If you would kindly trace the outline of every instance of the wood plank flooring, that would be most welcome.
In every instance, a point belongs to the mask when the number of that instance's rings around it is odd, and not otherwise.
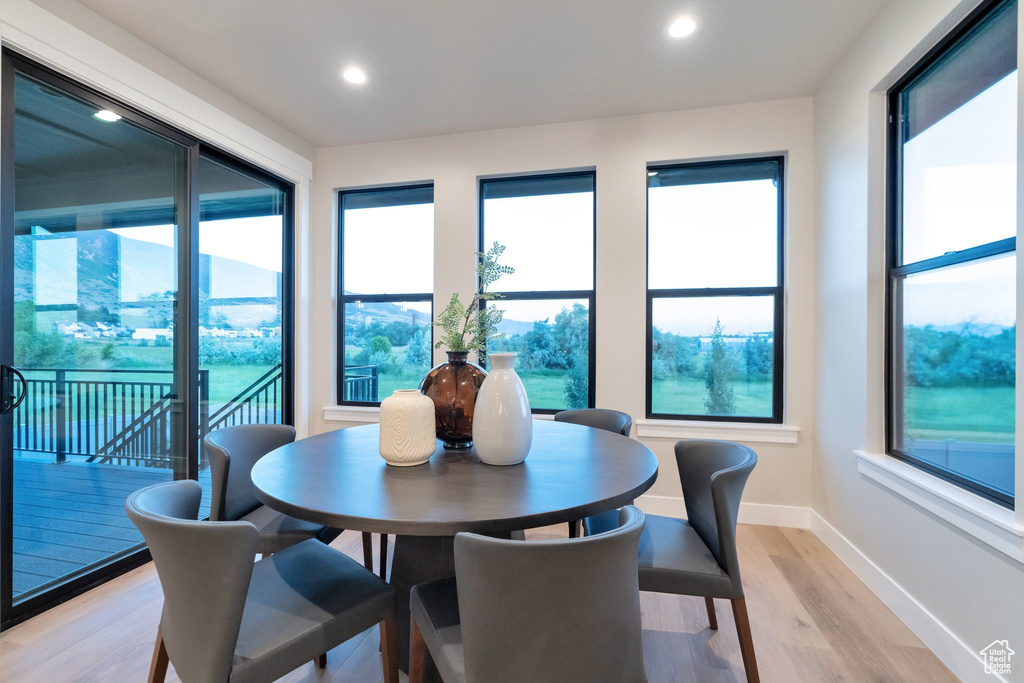
[[[763,682],[840,681],[889,683],[957,681],[951,672],[809,531],[765,526],[739,525],[739,549],[756,652]],[[152,565],[146,565],[0,635],[0,678],[8,682],[120,682],[146,680],[163,597]],[[717,601],[718,632],[709,630],[703,598],[642,593],[645,657],[649,679],[655,683],[737,683],[745,681],[732,613],[727,602]],[[337,681],[377,683],[382,680],[376,627],[329,651],[327,670],[319,673],[310,662],[282,679],[291,683]],[[346,531],[332,545],[362,561],[360,534]],[[528,538],[552,538],[565,535],[565,524],[527,532]],[[167,680],[178,681],[171,668]]]

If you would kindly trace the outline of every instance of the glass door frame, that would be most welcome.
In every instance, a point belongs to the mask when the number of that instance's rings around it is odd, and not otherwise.
[[[252,166],[134,108],[30,60],[5,47],[0,54],[0,321],[12,321],[14,312],[14,176],[15,76],[20,73],[63,91],[100,109],[110,109],[132,124],[186,149],[185,167],[179,170],[175,205],[182,208],[178,220],[176,320],[186,321],[188,333],[175,335],[173,354],[174,380],[179,396],[179,410],[172,413],[172,432],[185,459],[185,471],[174,470],[174,478],[198,479],[199,469],[200,428],[198,334],[199,292],[199,164],[200,154],[235,171],[281,190],[285,194],[282,221],[282,423],[294,423],[294,184]],[[0,417],[0,630],[6,629],[151,560],[147,547],[110,559],[39,594],[13,603],[13,548],[14,518],[13,495],[13,417],[4,415]],[[0,327],[0,364],[14,361],[13,326],[3,323]]]

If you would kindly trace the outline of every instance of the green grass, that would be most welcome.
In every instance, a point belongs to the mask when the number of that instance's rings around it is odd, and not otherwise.
[[[565,387],[565,375],[541,371],[525,371],[517,372],[522,380],[531,408],[536,409],[544,409],[561,410],[566,408]]]
[[[1015,388],[1011,386],[988,387],[910,387],[906,393],[905,415],[905,434],[908,439],[954,439],[958,441],[967,441],[993,443],[1013,443],[1015,430]]]
[[[684,415],[704,415],[709,414],[705,405],[707,390],[703,380],[691,377],[678,377],[661,380],[654,380],[652,388],[653,413]],[[735,416],[756,417],[770,417],[772,410],[772,383],[768,381],[754,381],[750,382],[734,381],[732,385],[735,399]]]

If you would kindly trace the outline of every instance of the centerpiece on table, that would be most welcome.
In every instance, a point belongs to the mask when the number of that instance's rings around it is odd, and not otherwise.
[[[501,321],[504,311],[494,307],[482,306],[482,302],[493,300],[499,295],[486,290],[503,275],[514,273],[514,268],[497,263],[505,247],[495,242],[486,253],[478,253],[477,272],[479,288],[468,305],[462,303],[458,294],[454,294],[434,324],[444,332],[435,348],[447,347],[448,362],[434,367],[421,382],[420,391],[433,400],[435,411],[436,436],[443,441],[445,447],[455,449],[467,448],[473,445],[473,419],[477,395],[487,374],[480,366],[468,362],[468,353],[476,351],[482,363],[486,362],[486,340],[499,336],[496,328]]]

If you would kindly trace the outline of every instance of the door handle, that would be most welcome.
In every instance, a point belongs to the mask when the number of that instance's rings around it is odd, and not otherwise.
[[[27,383],[22,373],[13,367],[5,365],[0,365],[0,399],[0,414],[8,413],[16,409],[23,401],[27,393]],[[11,380],[12,374],[20,380],[21,386],[21,390],[19,395],[13,394],[13,384]]]

